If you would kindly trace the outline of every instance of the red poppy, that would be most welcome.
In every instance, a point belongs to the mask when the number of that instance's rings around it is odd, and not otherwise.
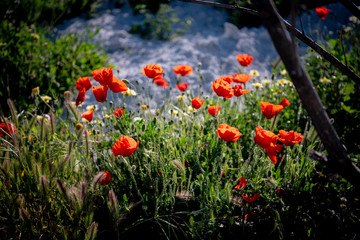
[[[122,116],[123,114],[124,116],[124,109],[122,108],[119,109],[118,107],[116,110],[115,108],[113,115],[118,118]]]
[[[13,125],[9,123],[0,123],[0,137],[2,137],[6,135],[6,133],[10,135],[11,134],[16,131],[16,127]]]
[[[230,84],[227,82],[221,79],[217,79],[216,81],[212,83],[212,88],[217,95],[221,97],[227,98],[231,98],[234,94],[234,92]]]
[[[143,68],[141,72],[146,76],[149,78],[155,78],[163,74],[163,68],[156,64],[153,65],[147,65]]]
[[[187,65],[178,65],[173,68],[173,71],[177,74],[182,75],[180,76],[185,76],[191,74],[193,71],[192,67]]]
[[[234,79],[233,77],[234,82],[239,83],[245,83],[249,81],[252,77],[252,75],[248,74],[240,74],[234,73]]]
[[[155,83],[159,86],[166,88],[168,88],[168,84],[165,79],[161,76],[157,76],[159,77],[154,78],[153,82],[154,80],[154,84]]]
[[[84,88],[85,88],[85,92],[86,91],[90,89],[92,85],[89,77],[80,77],[77,81],[76,85],[76,89],[80,90],[79,91],[83,89]]]
[[[208,106],[208,113],[214,117],[217,115],[218,115],[219,111],[221,107],[217,105],[213,106]]]
[[[111,176],[110,172],[106,171],[100,176],[99,183],[101,185],[105,185],[109,184],[111,180]]]
[[[234,188],[237,190],[239,190],[243,188],[246,184],[248,182],[244,179],[246,178],[240,177],[242,178],[238,179],[237,184]]]
[[[78,106],[85,101],[85,98],[86,90],[87,89],[84,88],[80,89],[77,97],[75,103],[76,106]]]
[[[301,134],[294,131],[291,131],[287,132],[283,130],[280,130],[279,132],[280,136],[279,140],[287,146],[291,146],[302,141],[303,140],[303,136]]]
[[[120,80],[113,76],[113,80],[108,86],[112,92],[117,93],[122,92],[126,92],[128,89],[127,85],[121,80]]]
[[[93,116],[93,111],[92,110],[90,111],[86,111],[80,116],[82,117],[86,119],[86,120],[90,122],[91,120],[92,122]]]
[[[281,151],[282,147],[282,145],[277,145],[278,136],[272,132],[267,130],[263,130],[259,125],[257,128],[256,126],[256,134],[254,140],[254,141],[264,149],[265,149],[267,154],[271,161],[275,164],[277,163],[277,157],[276,153]]]
[[[233,91],[234,89],[234,94],[237,98],[238,97],[245,94],[250,92],[249,90],[243,89],[244,88],[240,85],[235,85]]]
[[[249,54],[244,54],[242,55],[240,54],[236,56],[238,61],[239,61],[240,65],[246,67],[250,65],[252,63],[253,57],[248,55]]]
[[[284,107],[281,105],[275,105],[268,102],[265,102],[261,101],[260,104],[261,109],[262,113],[265,118],[270,119],[275,115],[279,113]]]
[[[258,217],[258,216],[255,212],[251,212],[248,214],[246,214],[244,218],[246,218],[244,219],[250,222],[251,220],[251,222],[256,220]]]
[[[325,19],[329,12],[329,9],[328,9],[324,7],[319,7],[321,8],[317,8],[315,9],[318,16],[319,17],[323,20]]]
[[[181,91],[183,92],[186,91],[187,87],[188,87],[188,83],[179,83],[181,84],[177,85],[177,88]]]
[[[196,109],[199,109],[202,105],[204,102],[204,100],[198,97],[194,97],[196,98],[192,99],[192,107]]]
[[[230,84],[234,81],[234,77],[231,75],[225,75],[227,76],[222,76],[219,78],[217,79],[221,79],[229,83]]]
[[[284,108],[288,106],[289,104],[290,106],[290,102],[285,98],[283,98],[279,104],[280,106],[281,104]]]
[[[249,203],[253,202],[259,198],[260,196],[259,194],[255,194],[251,196],[246,196],[244,192],[242,195],[242,196],[244,200],[245,201]]]
[[[102,86],[106,86],[110,84],[113,80],[113,73],[112,68],[108,67],[110,68],[101,69],[97,69],[92,71],[92,73],[91,73],[94,79],[99,82]]]
[[[232,141],[234,142],[238,140],[242,134],[240,132],[237,128],[233,127],[230,126],[224,123],[223,124],[219,124],[219,128],[217,129],[217,133],[218,137],[226,141]]]
[[[122,156],[130,156],[137,148],[139,144],[139,141],[136,142],[134,139],[125,135],[121,137],[120,137],[117,142],[113,145],[112,151],[115,156],[121,155]]]
[[[91,88],[95,97],[95,99],[99,102],[105,102],[107,98],[107,94],[108,88],[107,86],[96,86]]]

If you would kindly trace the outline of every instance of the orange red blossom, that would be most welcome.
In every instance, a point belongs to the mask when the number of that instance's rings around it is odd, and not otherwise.
[[[256,143],[262,147],[266,152],[271,161],[275,164],[277,163],[277,157],[276,153],[281,151],[283,146],[276,143],[279,138],[277,135],[272,132],[267,130],[263,130],[259,125],[257,128],[256,126],[256,134],[254,139],[255,143]]]
[[[194,97],[196,98],[192,99],[192,107],[196,109],[199,109],[202,105],[204,102],[204,100],[198,97]]]
[[[128,136],[124,135],[125,136],[120,137],[117,142],[113,145],[112,151],[115,156],[121,155],[122,156],[130,156],[137,148],[139,144],[139,141],[136,142],[134,139]]]
[[[191,74],[193,71],[192,67],[188,65],[178,65],[174,67],[173,70],[175,73],[176,74],[180,74],[178,75],[185,76]]]
[[[162,67],[156,64],[152,64],[154,65],[147,65],[143,68],[141,72],[146,76],[149,78],[155,78],[162,75],[164,71],[163,71]]]
[[[247,54],[242,54],[244,55],[239,54],[236,56],[238,61],[239,61],[240,65],[245,67],[249,66],[252,62],[253,61],[253,57]]]
[[[237,128],[233,127],[230,126],[224,123],[220,124],[219,123],[219,128],[217,129],[217,133],[218,137],[226,141],[232,141],[234,142],[238,140],[242,134],[240,132]]]
[[[217,105],[213,105],[215,106],[208,106],[208,113],[214,117],[217,115],[218,115],[219,111],[221,107]]]
[[[218,79],[216,79],[215,82],[212,83],[212,88],[217,95],[221,97],[227,98],[231,98],[234,94],[234,92],[230,84],[226,81],[220,78]]]

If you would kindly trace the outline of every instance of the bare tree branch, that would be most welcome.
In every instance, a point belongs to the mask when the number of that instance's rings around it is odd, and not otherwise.
[[[260,11],[264,24],[268,31],[275,46],[298,93],[304,107],[309,115],[320,138],[324,146],[328,153],[327,164],[332,171],[341,175],[354,185],[359,187],[360,181],[360,170],[352,163],[350,158],[343,146],[341,144],[338,136],[330,121],[328,116],[316,92],[313,84],[304,68],[300,63],[298,56],[292,47],[291,39],[289,37],[286,33],[284,23],[276,10],[274,3],[270,0],[251,0]]]
[[[341,62],[333,55],[324,49],[315,42],[305,34],[301,32],[296,28],[286,21],[280,16],[279,16],[284,25],[285,24],[287,30],[292,33],[300,40],[315,51],[340,70],[343,74],[347,76],[355,82],[360,84],[360,76],[354,72],[348,67]],[[217,7],[236,10],[240,10],[255,16],[260,16],[260,13],[258,11],[246,8],[240,7],[236,5],[222,4],[218,3],[199,0],[179,0],[179,1],[195,3],[204,5]]]

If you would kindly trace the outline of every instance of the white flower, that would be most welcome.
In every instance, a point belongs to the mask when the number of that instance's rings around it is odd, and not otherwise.
[[[331,83],[331,80],[325,77],[324,77],[320,79],[320,83],[321,82],[326,84]]]
[[[90,105],[85,108],[89,111],[93,111],[97,110],[97,106],[95,105]]]
[[[47,104],[51,99],[52,101],[52,98],[48,96],[41,96],[42,100],[46,102]]]
[[[257,76],[259,76],[259,72],[256,70],[251,70],[250,73],[250,75]]]
[[[122,92],[123,95],[130,96],[136,96],[137,94],[135,91],[129,88],[128,89],[128,90],[124,92]]]

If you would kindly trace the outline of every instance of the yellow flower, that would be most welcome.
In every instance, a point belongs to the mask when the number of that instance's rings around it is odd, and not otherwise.
[[[287,73],[286,69],[284,69],[280,71],[280,74],[284,76],[288,74]]]
[[[182,100],[185,98],[183,97],[185,96],[181,95],[177,97],[177,99]]]
[[[41,99],[47,103],[51,100],[52,100],[52,98],[48,96],[44,96],[40,97],[43,98]]]
[[[40,92],[40,91],[39,87],[35,87],[37,88],[33,88],[32,91],[31,96],[33,97],[39,94]]]
[[[111,115],[105,115],[104,118],[109,119],[111,118]]]
[[[122,92],[123,95],[130,96],[136,96],[137,94],[133,89],[132,91],[129,87],[128,90],[124,92]]]
[[[320,82],[328,84],[329,83],[331,83],[331,80],[325,77],[324,77],[320,79]]]
[[[194,112],[195,110],[193,107],[189,106],[188,109],[189,112]]]
[[[83,127],[84,126],[80,123],[77,123],[75,127],[76,130],[78,131],[82,129]]]
[[[85,123],[89,122],[88,121],[87,119],[83,118],[82,117],[82,121]]]
[[[33,134],[32,136],[28,136],[30,137],[28,138],[31,143],[35,137]]]
[[[251,70],[250,73],[250,75],[257,76],[259,76],[259,72],[256,70]]]
[[[141,109],[145,111],[146,110],[148,109],[148,106],[146,105],[141,105]]]
[[[265,85],[269,85],[271,81],[269,80],[264,80],[261,82]]]
[[[32,33],[31,36],[36,39],[39,39],[40,35],[39,37],[39,34],[35,33]]]
[[[253,83],[252,85],[256,88],[260,88],[264,86],[260,83]]]
[[[178,115],[178,111],[176,110],[172,110],[172,115],[177,116]]]
[[[95,111],[97,109],[96,105],[90,105],[85,108],[89,111]]]
[[[284,92],[280,90],[277,90],[274,94],[274,95],[279,96],[284,94]]]

